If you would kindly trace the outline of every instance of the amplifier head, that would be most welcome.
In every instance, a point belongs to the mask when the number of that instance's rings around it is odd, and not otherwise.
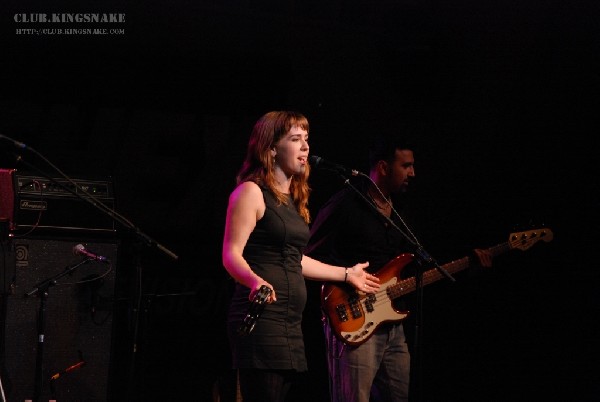
[[[115,223],[111,216],[97,207],[100,202],[114,212],[113,184],[111,180],[49,178],[23,173],[14,169],[0,169],[0,218],[8,218],[10,230],[19,234],[37,232],[88,232],[102,234],[115,234]]]

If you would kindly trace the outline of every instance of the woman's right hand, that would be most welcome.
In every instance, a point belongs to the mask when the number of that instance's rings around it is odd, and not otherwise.
[[[249,300],[252,302],[260,290],[260,288],[264,285],[270,288],[271,290],[271,294],[267,297],[266,302],[268,304],[272,303],[276,301],[276,296],[275,291],[273,286],[267,282],[261,279],[261,280],[256,282],[250,292],[249,296]]]

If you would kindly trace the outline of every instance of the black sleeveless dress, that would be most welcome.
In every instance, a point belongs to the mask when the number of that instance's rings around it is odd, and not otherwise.
[[[236,283],[228,314],[228,333],[232,354],[233,368],[286,369],[291,369],[300,372],[307,370],[307,366],[301,325],[302,315],[307,299],[305,280],[302,274],[301,263],[302,254],[310,235],[308,226],[298,213],[290,196],[288,205],[278,205],[277,200],[269,190],[262,189],[266,207],[264,215],[257,223],[247,242],[243,255],[253,270],[260,276],[274,286],[277,298],[276,302],[266,305],[253,330],[248,336],[237,336],[237,329],[248,311],[249,305],[249,288]]]

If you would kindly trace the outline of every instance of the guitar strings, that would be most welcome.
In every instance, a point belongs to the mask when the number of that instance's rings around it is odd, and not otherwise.
[[[384,289],[376,291],[375,293],[366,293],[359,301],[362,308],[366,311],[365,303],[369,295],[375,295],[375,302],[371,305],[377,307],[383,305],[387,305],[395,299],[388,296],[388,289],[406,284],[405,289],[402,289],[405,293],[398,296],[399,297],[407,294],[413,291],[416,285],[414,275],[399,282],[391,284]],[[511,249],[517,248],[524,245],[524,242],[531,242],[531,245],[551,232],[544,232],[538,237],[530,237],[535,231],[522,232],[515,240],[509,239],[509,242],[498,244],[489,248],[493,255],[507,246]],[[458,272],[462,268],[456,269],[457,265],[468,267],[471,257],[465,257],[443,265],[451,272]],[[430,275],[437,272],[434,268],[424,272]],[[441,274],[437,274],[436,277],[441,277]]]

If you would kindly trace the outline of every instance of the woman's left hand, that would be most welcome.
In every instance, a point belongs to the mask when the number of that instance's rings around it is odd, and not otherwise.
[[[348,276],[346,282],[351,284],[358,290],[367,293],[373,293],[377,291],[380,287],[380,279],[374,275],[367,272],[364,269],[368,267],[369,263],[368,262],[364,263],[359,263],[349,268],[348,272]]]

